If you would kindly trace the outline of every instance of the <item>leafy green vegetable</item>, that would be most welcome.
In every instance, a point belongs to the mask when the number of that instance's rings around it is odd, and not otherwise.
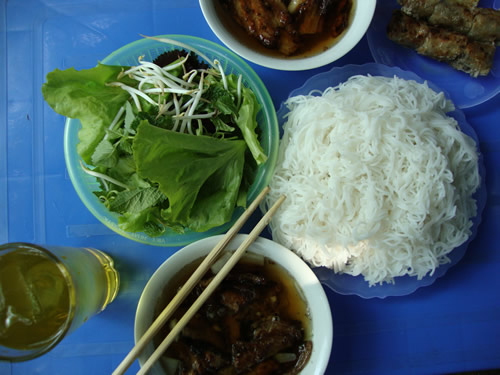
[[[151,187],[144,188],[137,188],[133,190],[129,190],[123,191],[117,194],[115,199],[111,203],[109,207],[111,211],[122,213],[129,212],[133,214],[139,213],[164,201],[166,198],[157,188]]]
[[[103,139],[97,146],[93,153],[91,158],[92,164],[96,166],[100,166],[108,168],[111,168],[115,166],[118,160],[118,157],[116,147],[107,139]]]
[[[167,228],[182,233],[186,228],[195,231],[204,231],[228,222],[236,206],[245,206],[249,189],[255,176],[257,166],[267,160],[260,144],[256,117],[259,110],[259,105],[254,93],[241,84],[241,78],[232,74],[226,75],[211,61],[211,69],[204,65],[193,71],[193,58],[186,67],[187,58],[179,58],[164,68],[143,60],[135,68],[98,64],[95,68],[78,71],[74,69],[56,70],[47,75],[47,81],[41,88],[46,101],[56,112],[68,117],[79,119],[82,125],[77,151],[90,168],[83,166],[84,171],[97,178],[101,190],[93,192],[109,210],[119,214],[118,222],[121,229],[130,232],[142,231],[151,236],[161,235]]]
[[[209,86],[204,96],[220,113],[228,115],[237,114],[238,109],[234,100],[234,98],[229,91],[225,89],[222,82],[218,82]]]
[[[267,157],[263,151],[258,139],[256,132],[257,126],[256,115],[259,109],[259,104],[254,94],[250,89],[243,87],[242,90],[243,101],[237,117],[236,121],[251,152],[258,164],[264,163],[267,159]]]
[[[159,184],[159,188],[169,200],[169,208],[162,211],[162,218],[168,222],[182,225],[196,231],[203,231],[229,221],[236,203],[243,173],[246,145],[243,140],[222,140],[205,136],[193,136],[162,129],[151,125],[146,121],[142,121],[138,129],[137,135],[134,140],[133,149],[139,175],[143,178],[148,179]]]
[[[138,213],[133,213],[127,212],[118,218],[118,222],[121,229],[128,232],[138,232],[142,231],[152,237],[159,236],[165,232],[165,227],[160,219],[159,208],[151,208]],[[179,227],[172,228],[177,232],[182,232],[183,228]]]
[[[47,75],[47,81],[42,87],[42,91],[45,101],[58,113],[67,117],[79,119],[82,125],[79,136],[78,152],[84,161],[89,163],[94,150],[105,134],[105,129],[113,120],[119,110],[129,98],[129,94],[125,91],[118,87],[108,86],[107,83],[117,80],[118,75],[124,67],[105,65],[99,63],[96,67],[90,69],[78,71],[73,68],[62,70],[57,69]],[[130,83],[129,77],[123,77],[121,81]]]

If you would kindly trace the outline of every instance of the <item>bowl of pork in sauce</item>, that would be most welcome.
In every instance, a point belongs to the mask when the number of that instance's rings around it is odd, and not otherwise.
[[[312,270],[296,255],[288,249],[268,239],[259,237],[249,248],[238,263],[231,271],[150,370],[151,374],[180,374],[203,373],[234,374],[324,374],[327,367],[331,351],[333,332],[331,312],[325,292]],[[135,341],[137,342],[205,257],[221,239],[222,234],[200,240],[185,247],[164,262],[149,280],[140,298],[135,319]],[[235,237],[201,280],[166,323],[158,334],[145,348],[139,358],[139,364],[143,365],[201,293],[231,255],[248,236],[240,233]]]
[[[217,37],[229,48],[242,57],[256,64],[274,69],[294,71],[311,69],[326,65],[339,59],[347,53],[359,42],[366,32],[371,22],[375,10],[376,0],[223,0],[200,0],[200,6],[207,22]]]

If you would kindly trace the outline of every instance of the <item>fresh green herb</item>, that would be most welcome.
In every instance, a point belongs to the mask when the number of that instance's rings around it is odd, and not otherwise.
[[[260,107],[253,92],[242,84],[242,76],[227,75],[219,62],[210,60],[201,53],[183,44],[170,40],[162,40],[182,48],[168,54],[169,64],[162,66],[139,59],[137,66],[127,67],[98,64],[95,68],[78,71],[72,68],[64,71],[59,70],[49,73],[42,89],[45,100],[59,114],[80,120],[78,152],[87,166],[82,163],[82,168],[100,181],[100,190],[94,192],[108,209],[119,214],[119,227],[130,232],[142,231],[152,236],[162,235],[167,227],[180,233],[185,230],[204,231],[229,221],[235,208],[246,205],[246,197],[257,167],[267,160],[258,138],[256,117]],[[205,60],[196,67],[193,54]]]
[[[166,197],[156,188],[152,187],[148,187],[144,188],[137,188],[133,190],[126,190],[118,193],[115,198],[111,203],[109,209],[116,212],[123,213],[129,212],[133,214],[139,213],[156,205],[164,201]]]

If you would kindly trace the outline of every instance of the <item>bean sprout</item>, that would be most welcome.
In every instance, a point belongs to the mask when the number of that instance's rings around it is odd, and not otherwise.
[[[119,110],[114,118],[108,128],[108,130],[113,130],[116,125],[121,118],[122,116],[125,112],[125,106],[121,106]],[[108,135],[108,133],[106,133],[104,137],[104,139],[107,139]]]
[[[129,190],[129,187],[126,185],[117,180],[102,173],[96,172],[85,167],[82,161],[80,159],[80,164],[84,172],[92,176],[112,183],[125,189]]]
[[[180,113],[180,106],[177,97],[177,96],[174,92],[173,97],[173,99],[175,110],[176,115],[178,116]],[[180,122],[179,119],[176,119],[174,123],[173,131],[177,131],[179,123]]]
[[[240,74],[238,78],[237,87],[237,107],[239,108],[241,104],[241,95],[242,87],[241,89],[242,79],[242,75]]]
[[[147,95],[143,92],[139,90],[124,84],[120,82],[112,82],[107,85],[120,87],[131,94],[134,98],[134,93],[137,100],[138,95],[139,96],[146,100],[148,102],[154,105],[157,105],[155,101],[154,101]],[[141,110],[139,102],[135,100],[138,110]]]
[[[222,66],[218,60],[214,60],[214,64],[218,67],[219,71],[220,72],[223,83],[223,85],[226,90],[228,89],[227,80]]]
[[[173,121],[172,131],[193,134],[192,120],[195,120],[197,125],[196,134],[203,134],[202,120],[211,118],[217,115],[217,111],[199,113],[200,102],[209,103],[202,96],[206,89],[205,85],[207,76],[214,76],[222,82],[224,89],[228,91],[228,81],[221,62],[217,60],[212,61],[205,55],[196,49],[182,43],[166,38],[146,37],[186,49],[193,52],[210,64],[213,68],[207,69],[193,69],[187,72],[186,67],[190,52],[183,57],[179,57],[178,61],[163,67],[152,62],[144,61],[141,55],[138,60],[139,64],[119,73],[118,78],[127,77],[137,82],[137,88],[121,82],[113,82],[108,85],[120,87],[128,92],[138,111],[142,111],[140,98],[153,105],[158,107],[157,119],[163,116],[171,116]],[[238,76],[236,95],[236,104],[239,109],[242,99],[242,75]],[[110,126],[110,130],[118,123],[125,109],[121,108]],[[183,73],[181,77],[177,77],[170,72],[182,67]]]
[[[190,115],[185,115],[184,113],[180,113],[182,114],[172,116],[175,120],[176,118],[181,119],[207,119],[213,117],[218,112],[214,111],[209,113]]]

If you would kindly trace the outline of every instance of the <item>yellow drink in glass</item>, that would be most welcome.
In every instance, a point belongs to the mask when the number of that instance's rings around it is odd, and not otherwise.
[[[43,247],[25,243],[11,243],[0,246],[0,358],[15,361],[29,360],[45,353],[51,349],[67,335],[92,316],[103,310],[117,295],[119,284],[119,277],[111,258],[97,249],[50,246]]]

